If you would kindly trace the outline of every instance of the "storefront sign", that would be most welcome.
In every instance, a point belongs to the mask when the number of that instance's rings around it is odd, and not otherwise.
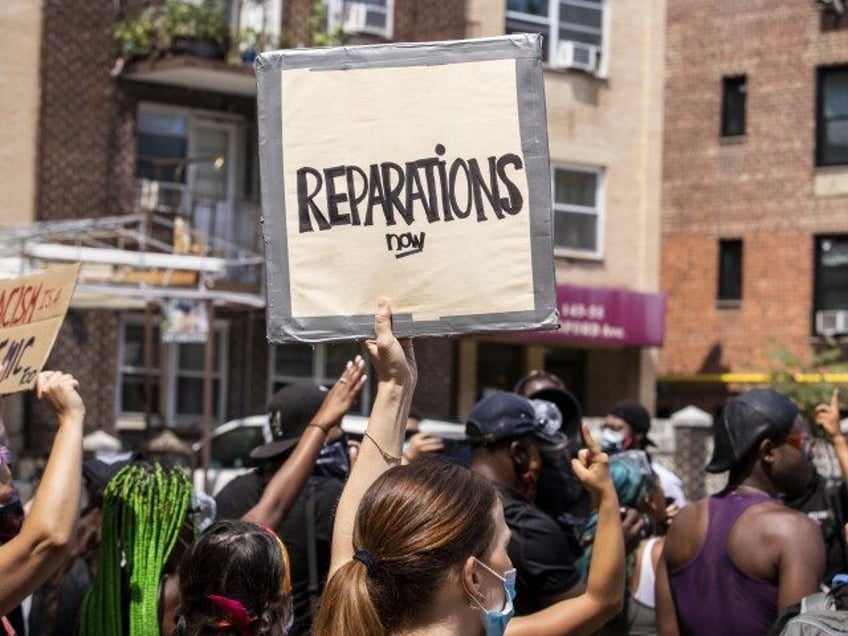
[[[664,337],[665,295],[655,293],[642,293],[628,290],[560,285],[557,289],[557,302],[560,314],[560,328],[553,338],[609,345],[628,346],[662,346]]]
[[[34,385],[37,375],[46,362],[66,314],[76,282],[80,264],[54,266],[41,273],[0,281],[0,395],[31,389]]]
[[[393,306],[395,332],[403,336],[488,331],[530,330],[556,327],[549,168],[540,36],[523,34],[478,40],[277,51],[261,55],[257,61],[259,131],[267,279],[268,337],[273,342],[363,338],[372,334],[375,298],[385,295]]]

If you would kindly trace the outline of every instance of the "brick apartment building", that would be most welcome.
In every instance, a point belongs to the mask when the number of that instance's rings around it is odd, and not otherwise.
[[[558,335],[522,339],[487,337],[423,339],[415,345],[421,371],[416,406],[429,417],[461,419],[486,389],[509,388],[527,370],[544,367],[561,374],[592,414],[598,414],[614,400],[629,395],[652,405],[658,343],[662,341],[664,299],[658,294],[661,106],[664,2],[581,0],[526,2],[519,0],[326,0],[327,26],[316,18],[314,0],[266,0],[260,23],[266,44],[294,46],[314,44],[321,32],[347,31],[348,42],[421,41],[500,35],[517,31],[542,32],[546,38],[546,76],[560,302],[572,326]],[[260,255],[255,89],[252,68],[231,52],[226,60],[206,59],[193,52],[131,56],[116,64],[115,25],[141,15],[144,7],[163,3],[138,0],[44,0],[39,6],[40,46],[33,220],[40,223],[92,219],[105,223],[133,214],[185,220],[190,230],[204,232],[208,242],[199,248],[218,257],[213,239],[229,240],[227,263]],[[114,284],[148,290],[146,299],[100,291],[97,302],[71,308],[48,365],[77,375],[88,410],[88,426],[138,439],[150,424],[164,424],[188,436],[196,435],[202,410],[203,344],[160,344],[158,299],[176,284],[167,271],[130,275],[113,265],[89,270]],[[297,379],[331,380],[358,345],[270,346],[266,343],[264,310],[249,301],[264,295],[262,267],[234,267],[199,294],[214,299],[213,422],[264,412],[268,398],[279,386]],[[35,452],[45,448],[51,436],[44,411],[27,402],[22,443]],[[257,19],[239,10],[249,3],[230,2],[225,13],[230,24]],[[151,237],[177,245],[177,227]],[[86,236],[86,228],[71,226],[69,231]]]
[[[664,144],[663,148],[662,289],[668,296],[667,333],[662,355],[658,399],[659,408],[669,412],[691,403],[714,412],[730,392],[745,388],[746,374],[766,373],[775,367],[768,353],[784,347],[804,361],[848,331],[848,80],[848,23],[842,2],[819,0],[726,2],[722,0],[679,0],[668,5]]]

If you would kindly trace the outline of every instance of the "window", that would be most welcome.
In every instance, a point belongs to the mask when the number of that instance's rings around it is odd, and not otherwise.
[[[818,70],[817,138],[816,158],[818,166],[848,164],[848,67],[822,68]]]
[[[580,48],[594,51],[595,56],[600,55],[604,47],[604,22],[605,0],[507,0],[505,33],[539,33],[543,35],[544,57],[551,65],[562,66],[558,61],[561,57],[561,44],[571,42],[586,46]]]
[[[815,245],[814,284],[813,333],[820,335],[841,335],[848,334],[848,235],[816,236]]]
[[[142,103],[138,109],[136,124],[136,205],[144,210],[152,210],[159,214],[179,216],[187,223],[196,250],[206,253],[211,242],[219,257],[222,240],[252,249],[258,248],[255,229],[258,222],[258,208],[242,199],[242,191],[249,195],[253,175],[246,173],[247,163],[242,159],[247,136],[244,120],[238,117],[216,112],[177,108],[160,104]]]
[[[346,33],[355,35],[362,34],[374,35],[387,40],[392,39],[393,29],[393,0],[326,0],[328,32],[340,27]]]
[[[184,112],[164,111],[143,107],[139,109],[137,121],[137,148],[136,177],[156,181],[172,183],[185,183],[186,174],[181,160],[186,160],[188,149],[188,117]]]
[[[718,269],[718,292],[717,299],[720,303],[737,304],[742,300],[742,271],[743,241],[739,239],[720,239],[719,244]]]
[[[848,310],[848,235],[815,237],[815,281],[814,302],[816,310]]]
[[[192,343],[161,344],[159,325],[155,321],[152,330],[152,352],[150,409],[154,413],[164,409],[163,416],[167,423],[199,424],[202,415],[204,344]],[[128,314],[122,320],[119,358],[117,408],[118,416],[141,416],[147,411],[148,400],[145,391],[144,340],[144,316],[136,314]],[[226,321],[216,321],[213,369],[213,417],[222,422],[225,418],[226,396],[226,356],[228,349],[228,333]],[[165,390],[164,403],[160,402],[160,390]],[[164,365],[160,364],[160,354],[164,356]]]
[[[746,130],[746,104],[747,82],[746,76],[723,77],[722,111],[721,116],[721,137],[739,136],[744,135]]]
[[[288,384],[296,382],[313,382],[328,387],[337,381],[348,360],[353,360],[357,354],[361,355],[359,344],[343,343],[311,345],[298,343],[274,346],[270,361],[268,402],[274,393]],[[365,415],[370,412],[370,379],[361,392],[357,405],[351,411]]]
[[[601,237],[602,227],[601,204],[602,172],[601,168],[583,167],[553,167],[554,246],[564,252],[574,256],[598,257],[602,255],[602,242]]]

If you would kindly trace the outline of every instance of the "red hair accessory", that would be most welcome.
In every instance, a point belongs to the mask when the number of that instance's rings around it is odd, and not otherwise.
[[[206,597],[217,606],[230,619],[225,619],[217,623],[216,627],[223,628],[234,628],[239,632],[239,636],[251,636],[250,626],[252,619],[247,610],[240,601],[221,596],[211,594]]]

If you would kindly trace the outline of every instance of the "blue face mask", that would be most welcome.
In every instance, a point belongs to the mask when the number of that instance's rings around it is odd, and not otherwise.
[[[485,631],[485,636],[502,636],[504,635],[507,624],[514,614],[514,607],[513,603],[516,593],[515,589],[516,571],[514,568],[507,571],[501,576],[480,560],[476,561],[492,574],[503,582],[505,598],[504,607],[498,611],[490,610],[483,607],[478,608]]]

